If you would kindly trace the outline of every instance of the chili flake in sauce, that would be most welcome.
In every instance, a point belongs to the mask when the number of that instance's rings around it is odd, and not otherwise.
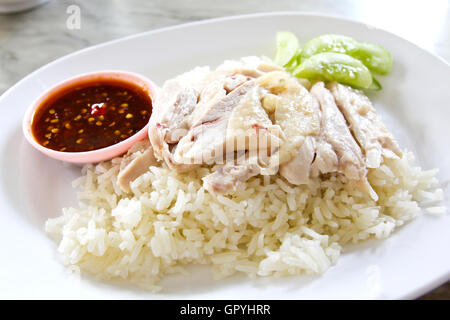
[[[88,82],[66,89],[50,97],[39,106],[34,114],[31,126],[32,134],[38,143],[50,149],[66,152],[80,152],[100,149],[117,143],[126,139],[139,131],[148,123],[152,110],[152,101],[148,93],[139,87],[130,83],[116,80],[101,80],[103,81]]]

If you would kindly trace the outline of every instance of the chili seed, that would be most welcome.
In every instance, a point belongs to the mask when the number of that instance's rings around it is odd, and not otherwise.
[[[114,133],[116,135],[120,135],[121,132],[119,130],[115,130]]]
[[[70,130],[72,127],[70,123],[67,123],[63,126],[65,126],[65,128]]]
[[[81,130],[78,130],[79,135],[80,134],[84,132],[84,129],[79,129]]]
[[[44,141],[43,144],[44,146],[50,143],[49,142],[48,140],[46,141]]]
[[[123,139],[127,138],[127,135],[123,134],[119,137],[121,137]]]
[[[125,118],[128,119],[129,119],[133,118],[133,114],[129,113],[128,113]]]
[[[81,113],[83,113],[83,114],[87,112],[87,110],[88,109],[85,108],[81,109]]]
[[[80,120],[81,119],[81,115],[77,115],[74,119],[76,121]]]
[[[59,121],[59,119],[53,119],[49,122],[54,123],[58,123]]]
[[[55,110],[54,109],[50,109],[49,112],[50,114],[54,114],[55,112]]]
[[[51,133],[48,133],[46,134],[45,135],[46,138],[51,138]]]
[[[58,133],[59,131],[59,129],[58,128],[54,128],[50,131],[53,133]]]
[[[128,107],[128,103],[123,103],[119,106],[124,108],[127,107]]]
[[[112,127],[117,123],[113,122],[109,124],[109,127]]]
[[[83,138],[80,138],[76,140],[77,145],[78,144],[81,144],[83,142]]]
[[[126,111],[124,109],[120,109],[118,112],[120,114],[122,114]]]
[[[141,110],[140,114],[141,112],[141,115],[146,115],[147,114],[147,110]]]
[[[95,118],[91,117],[87,119],[89,120],[87,121],[91,122],[95,121]]]
[[[101,115],[97,118],[99,118],[99,120],[103,121],[104,120],[104,116],[102,115]]]
[[[102,122],[101,121],[97,121],[96,124],[97,126],[101,126],[102,124]]]
[[[46,118],[45,121],[45,122],[49,122],[50,120],[50,118]]]
[[[68,148],[64,147],[60,149],[60,151],[64,151]]]

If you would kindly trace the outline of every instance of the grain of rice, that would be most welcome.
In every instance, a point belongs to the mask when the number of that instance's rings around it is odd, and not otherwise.
[[[431,215],[440,216],[445,214],[446,212],[446,207],[442,206],[437,206],[433,207],[428,207],[424,209],[427,214]]]

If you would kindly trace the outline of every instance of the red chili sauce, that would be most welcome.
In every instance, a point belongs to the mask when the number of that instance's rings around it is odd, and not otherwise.
[[[152,101],[148,93],[138,86],[131,83],[114,80],[102,80],[100,81],[82,83],[63,90],[48,98],[37,108],[32,120],[31,129],[33,136],[39,144],[54,150],[66,152],[80,152],[94,150],[110,146],[126,139],[139,131],[148,123],[152,110]]]

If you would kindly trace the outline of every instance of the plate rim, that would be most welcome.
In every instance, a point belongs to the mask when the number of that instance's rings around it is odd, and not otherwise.
[[[349,23],[355,23],[361,25],[370,30],[377,30],[388,34],[402,41],[405,41],[438,60],[450,68],[450,62],[435,53],[430,51],[419,45],[388,30],[369,24],[349,18],[338,15],[311,11],[296,11],[284,11],[262,12],[224,16],[207,19],[191,21],[179,24],[172,25],[150,30],[144,31],[92,45],[75,51],[62,56],[39,67],[19,80],[4,92],[0,97],[0,102],[17,86],[45,68],[49,67],[73,56],[87,52],[101,47],[131,39],[141,37],[146,35],[155,34],[167,31],[182,29],[187,27],[212,23],[236,20],[275,16],[291,15],[292,16],[306,16],[333,19]]]

